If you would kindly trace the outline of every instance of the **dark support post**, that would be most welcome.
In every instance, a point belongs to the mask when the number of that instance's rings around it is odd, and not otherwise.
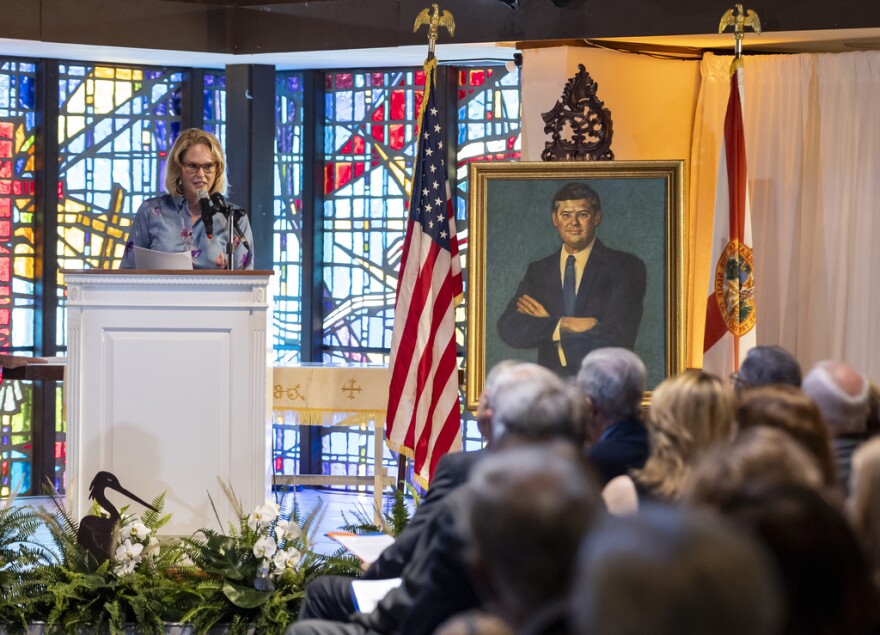
[[[193,68],[187,73],[181,92],[181,107],[182,129],[197,128],[204,129],[204,70]]]
[[[226,150],[229,180],[229,199],[247,210],[254,238],[255,269],[271,270],[274,262],[272,251],[273,239],[274,144],[275,126],[275,67],[270,65],[242,65],[226,66],[227,139]]]
[[[317,71],[303,71],[304,149],[301,240],[302,248],[302,331],[301,354],[303,362],[321,363],[323,358],[323,185],[325,104],[324,95],[324,73]],[[300,429],[300,472],[306,474],[320,474],[322,470],[322,427],[303,425]]]
[[[38,65],[36,83],[37,120],[35,146],[35,213],[34,217],[35,245],[35,311],[34,346],[36,356],[57,356],[57,252],[58,226],[57,221],[59,197],[57,187],[59,176],[58,113],[58,85],[59,77],[57,60],[45,59]],[[33,385],[32,440],[31,495],[41,495],[47,479],[54,481],[56,430],[56,381],[35,381]]]

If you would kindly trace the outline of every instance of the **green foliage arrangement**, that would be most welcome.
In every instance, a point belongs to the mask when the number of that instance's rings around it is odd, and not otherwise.
[[[45,622],[46,633],[84,634],[162,633],[166,624],[185,624],[201,635],[218,630],[232,634],[280,635],[297,617],[307,584],[319,575],[360,575],[360,562],[341,548],[327,557],[314,551],[314,536],[324,509],[321,503],[303,514],[295,500],[289,513],[281,514],[279,503],[269,500],[248,514],[230,487],[223,486],[237,518],[224,533],[207,528],[184,540],[159,538],[158,532],[171,517],[163,514],[164,494],[151,502],[156,511],[148,510],[136,518],[124,506],[115,531],[115,549],[110,559],[100,563],[76,541],[79,524],[54,493],[50,510],[8,505],[0,509],[0,632],[25,633],[34,622]],[[378,528],[362,509],[355,512],[357,522],[345,528],[360,532],[382,530],[396,535],[409,522],[410,512],[401,493]],[[33,537],[43,526],[51,538],[49,547],[36,542]],[[90,513],[100,515],[104,512],[96,504]]]
[[[222,623],[231,635],[245,633],[251,628],[257,633],[270,635],[283,632],[295,619],[300,607],[306,586],[315,577],[326,574],[355,575],[360,571],[357,559],[338,551],[329,557],[313,552],[313,534],[317,527],[321,511],[320,505],[302,515],[296,502],[287,517],[280,515],[280,506],[274,501],[268,500],[249,514],[245,514],[239,499],[229,487],[224,487],[239,520],[238,527],[230,526],[226,535],[205,528],[184,542],[187,552],[193,563],[207,576],[196,585],[203,602],[183,616],[182,621],[193,625],[198,633],[203,633]]]
[[[368,513],[366,509],[360,504],[351,512],[352,520],[343,512],[344,525],[341,529],[357,534],[377,533],[383,532],[396,538],[408,524],[411,519],[412,513],[406,501],[404,492],[398,489],[394,489],[394,501],[390,509],[380,514],[380,521],[377,525],[373,515]],[[421,499],[418,491],[413,485],[406,483],[408,491],[413,500],[416,509]]]

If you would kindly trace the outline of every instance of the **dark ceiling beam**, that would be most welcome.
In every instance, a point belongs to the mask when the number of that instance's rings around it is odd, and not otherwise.
[[[430,4],[429,0],[333,0],[276,2],[271,0],[95,0],[4,0],[4,20],[0,21],[0,37],[81,44],[240,54],[246,54],[390,47],[425,44],[425,30],[413,35],[412,25],[418,12]],[[453,11],[457,28],[453,41],[441,34],[441,43],[519,42],[715,33],[721,14],[732,5],[732,0],[572,0],[568,6],[558,7],[550,0],[520,0],[519,9],[512,10],[499,0],[441,0],[442,8]],[[758,9],[765,32],[865,28],[880,28],[877,0],[854,0],[830,4],[825,0],[762,0]]]

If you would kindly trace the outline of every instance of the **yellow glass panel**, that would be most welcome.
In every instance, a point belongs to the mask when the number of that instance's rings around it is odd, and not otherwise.
[[[106,79],[113,79],[115,75],[115,68],[111,67],[100,66],[96,66],[94,72],[95,77]]]
[[[35,168],[34,158],[33,154],[31,154],[28,159],[25,166],[25,170],[28,171],[33,171]]]
[[[66,107],[68,115],[75,113],[85,113],[85,108],[84,110],[86,92],[84,86],[80,85],[74,93],[69,97]]]
[[[70,227],[65,231],[64,236],[66,245],[65,248],[65,256],[74,256],[78,253],[82,253],[84,248],[85,238],[85,234],[82,229],[75,227]],[[71,248],[76,251],[70,251]]]
[[[132,79],[136,81],[140,81],[143,80],[143,71],[138,69],[137,69],[135,70],[134,70],[132,75]]]
[[[106,223],[102,221],[95,219],[91,224],[93,230],[97,232],[104,232],[106,229]]]
[[[34,258],[15,258],[13,267],[15,276],[18,277],[30,280],[34,277]]]
[[[85,211],[86,207],[82,204],[72,199],[66,198],[64,201],[64,211],[68,213],[74,213],[81,212]],[[77,218],[73,217],[69,217],[67,222],[75,222]]]
[[[152,135],[150,131],[144,130],[142,133],[142,143],[146,149],[147,148],[151,147],[152,143]]]
[[[116,78],[122,80],[132,80],[132,69],[126,68],[116,68]]]
[[[132,84],[128,82],[116,82],[115,87],[116,87],[115,98],[115,106],[119,106],[132,99],[134,89]]]

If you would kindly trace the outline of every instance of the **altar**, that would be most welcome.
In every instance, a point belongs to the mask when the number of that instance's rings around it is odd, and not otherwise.
[[[388,396],[389,373],[386,367],[301,365],[288,367],[275,367],[273,374],[273,409],[277,416],[289,411],[295,416],[294,423],[305,425],[372,425],[374,430],[373,449],[373,475],[363,476],[320,474],[275,475],[275,482],[296,485],[360,485],[373,487],[375,515],[381,508],[384,487],[394,487],[396,479],[388,475],[382,464],[384,448],[384,427]]]

